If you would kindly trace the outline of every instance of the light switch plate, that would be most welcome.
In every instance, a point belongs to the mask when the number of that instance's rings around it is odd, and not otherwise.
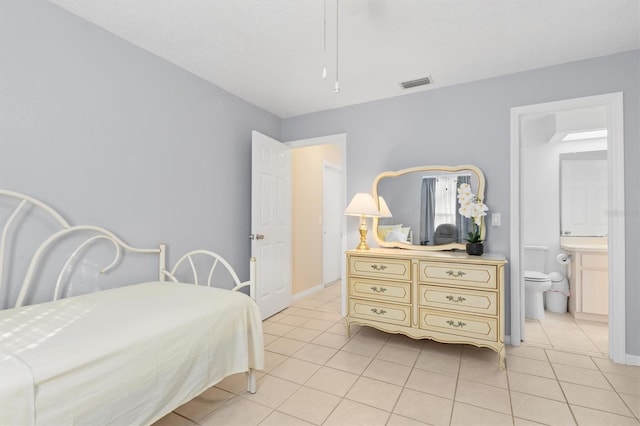
[[[492,226],[501,226],[501,214],[499,213],[492,213],[491,216],[491,222]]]

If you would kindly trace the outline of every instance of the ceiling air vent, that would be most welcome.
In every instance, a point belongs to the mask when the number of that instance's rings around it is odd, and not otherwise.
[[[426,77],[414,80],[402,82],[400,83],[403,88],[406,89],[412,88],[420,86],[432,84],[433,82],[431,77],[429,76],[430,77]]]

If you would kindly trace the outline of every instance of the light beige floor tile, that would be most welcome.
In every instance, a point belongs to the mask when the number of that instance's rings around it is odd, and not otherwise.
[[[589,369],[597,370],[597,366],[595,364],[589,356],[566,352],[548,349],[546,353],[549,359],[552,364],[560,364]]]
[[[245,426],[257,425],[271,413],[271,409],[240,397],[234,397],[198,423],[203,426],[232,425],[247,425]]]
[[[507,345],[506,348],[507,357],[514,356],[529,358],[545,361],[547,361],[547,357],[544,348],[527,345],[513,346]]]
[[[565,400],[562,390],[559,384],[555,379],[551,379],[517,372],[508,370],[507,374],[509,382],[509,389],[515,391],[528,394],[564,402]]]
[[[478,361],[474,359],[465,359],[464,355],[460,365],[459,377],[467,380],[503,388],[506,389],[508,386],[506,373],[506,369],[500,369],[496,358],[489,361]]]
[[[380,351],[384,344],[383,342],[365,339],[365,338],[356,337],[344,345],[341,350],[345,351],[350,352],[370,357],[373,357]]]
[[[549,362],[519,357],[510,357],[507,361],[507,367],[509,370],[555,379],[554,373],[550,363]]]
[[[393,412],[402,416],[417,420],[433,425],[445,425],[449,424],[453,405],[453,401],[424,393],[404,388]]]
[[[265,346],[266,350],[284,355],[290,356],[302,348],[305,344],[305,342],[284,337],[281,337],[276,340]]]
[[[263,371],[267,373],[279,365],[283,362],[288,358],[287,356],[266,350],[265,349],[264,355],[265,353],[265,367]]]
[[[622,375],[610,373],[604,373],[607,379],[611,384],[617,392],[640,396],[640,377]]]
[[[289,325],[296,327],[298,327],[309,321],[309,318],[301,316],[293,315],[289,315],[279,321],[279,323]]]
[[[281,336],[278,336],[264,333],[263,338],[264,344],[265,346],[278,339]]]
[[[508,415],[462,403],[456,401],[454,404],[451,425],[454,426],[502,426],[500,425],[510,426],[514,423],[511,415]]]
[[[533,344],[537,346],[541,345],[551,347],[551,343],[543,331],[532,331],[527,329],[524,342],[527,344]]]
[[[508,390],[460,379],[458,383],[455,395],[455,400],[472,405],[511,415],[511,408],[509,392]]]
[[[372,358],[340,350],[326,363],[326,366],[349,372],[356,374],[361,374],[368,366],[372,360]]]
[[[315,299],[312,297],[308,297],[301,299],[294,302],[294,306],[296,307],[310,309],[317,308],[321,306],[321,305],[325,303],[325,300],[320,299]]]
[[[273,411],[270,415],[265,418],[260,424],[260,426],[312,426],[313,424],[277,411]]]
[[[309,388],[303,386],[278,408],[279,411],[312,423],[318,425],[324,421],[340,402],[340,398],[326,393]]]
[[[304,384],[320,367],[320,365],[305,361],[293,358],[289,358],[271,371],[269,374],[287,380],[300,384]]]
[[[389,340],[390,336],[389,334],[371,327],[362,326],[360,332],[358,333],[359,337],[381,342],[385,343]]]
[[[435,353],[422,350],[415,363],[415,367],[418,368],[443,374],[451,376],[457,377],[460,366],[460,359],[458,358],[440,355]]]
[[[542,423],[535,422],[530,420],[529,420],[516,417],[513,418],[514,424],[514,426],[535,426],[542,425]]]
[[[212,386],[197,397],[177,408],[175,412],[195,422],[197,422],[204,418],[225,402],[234,396],[234,394]]]
[[[421,350],[424,344],[425,340],[423,339],[414,339],[405,335],[399,334],[392,334],[387,341],[387,345],[391,345],[400,347],[406,349],[417,351]]]
[[[626,404],[628,408],[632,411],[636,418],[640,419],[640,396],[633,395],[621,393],[619,395],[623,400]]]
[[[249,400],[266,406],[275,409],[292,395],[300,386],[299,385],[283,379],[269,375],[267,375],[257,381],[257,390],[255,394],[248,393],[244,393],[239,396]]]
[[[340,309],[337,309],[336,312],[322,312],[318,314],[317,319],[329,321],[337,323],[333,325],[340,325],[343,327],[343,331],[346,332],[345,323],[345,319],[339,312]],[[338,298],[337,302],[340,302],[340,298]]]
[[[358,378],[359,376],[348,372],[327,367],[321,367],[305,384],[305,386],[336,395],[342,397],[349,391]]]
[[[349,399],[387,411],[391,411],[393,408],[402,390],[402,387],[383,382],[365,377],[360,377],[345,397]]]
[[[192,422],[191,421],[172,412],[163,417],[152,424],[152,426],[196,426],[196,423]]]
[[[411,373],[405,385],[407,388],[450,399],[454,398],[457,381],[455,377],[445,375],[425,370],[414,368]]]
[[[367,377],[376,379],[385,382],[397,385],[403,386],[407,379],[412,369],[411,367],[387,361],[376,359],[374,359],[362,374]]]
[[[350,339],[345,336],[347,335],[341,335],[325,332],[312,341],[311,343],[329,347],[336,349],[341,349]]]
[[[602,389],[613,390],[611,386],[605,377],[600,371],[580,368],[567,365],[555,364],[553,368],[559,381],[569,382]]]
[[[422,347],[422,352],[427,352],[443,356],[451,357],[459,360],[461,356],[462,350],[462,345],[448,344],[441,343],[434,341],[426,339]]]
[[[269,334],[273,335],[282,336],[287,333],[293,330],[295,327],[291,325],[283,324],[275,322],[277,323],[269,323],[263,325],[263,332]]]
[[[566,403],[517,392],[511,390],[511,399],[514,418],[517,417],[548,425],[567,426],[576,424],[574,420],[568,405]]]
[[[381,350],[376,354],[376,358],[405,365],[412,367],[419,355],[419,351],[414,350],[410,349],[406,349],[403,347],[391,345],[388,341]]]
[[[333,321],[329,321],[317,319],[312,319],[305,323],[303,327],[316,330],[323,332],[331,327],[336,323]]]
[[[428,425],[426,423],[399,415],[398,414],[392,413],[387,423],[387,426],[415,426]]]
[[[332,357],[337,353],[337,349],[330,348],[325,346],[318,345],[310,343],[305,346],[293,355],[293,357],[318,364],[323,365]]]
[[[600,353],[599,349],[586,337],[578,336],[567,337],[563,335],[556,336],[549,336],[549,339],[554,348],[578,351],[583,352]]]
[[[626,416],[632,415],[620,397],[613,391],[598,389],[572,383],[560,382],[562,388],[569,403],[573,405],[577,405],[596,409]]]
[[[345,322],[339,321],[331,327],[326,330],[326,332],[342,335],[346,335],[346,327],[344,323]]]
[[[385,411],[349,400],[342,400],[339,404],[323,424],[323,426],[356,426],[360,425],[365,426],[375,426],[377,425],[384,426],[391,413]]]
[[[592,359],[596,364],[601,371],[611,373],[623,375],[636,377],[640,377],[640,367],[615,363],[609,359],[603,358],[593,357]]]
[[[603,426],[607,425],[618,426],[623,426],[627,425],[632,426],[639,426],[640,424],[635,418],[622,416],[619,415],[578,406],[571,405],[571,408],[577,421],[580,426]]]
[[[285,334],[283,337],[302,341],[306,342],[310,342],[319,336],[323,332],[303,327],[298,327]]]

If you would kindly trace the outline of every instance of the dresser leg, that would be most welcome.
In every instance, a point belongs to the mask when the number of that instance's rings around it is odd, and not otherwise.
[[[501,370],[505,368],[505,362],[506,350],[504,345],[502,345],[499,349],[498,353],[499,359],[499,367]]]

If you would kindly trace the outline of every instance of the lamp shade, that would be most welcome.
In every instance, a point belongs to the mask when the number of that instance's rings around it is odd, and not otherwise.
[[[381,216],[380,212],[372,195],[368,193],[357,193],[353,198],[347,207],[345,211],[345,215],[358,216],[379,217]]]
[[[392,217],[392,214],[386,202],[382,196],[379,196],[378,199],[379,199],[379,203],[380,217],[384,218],[388,218]]]

